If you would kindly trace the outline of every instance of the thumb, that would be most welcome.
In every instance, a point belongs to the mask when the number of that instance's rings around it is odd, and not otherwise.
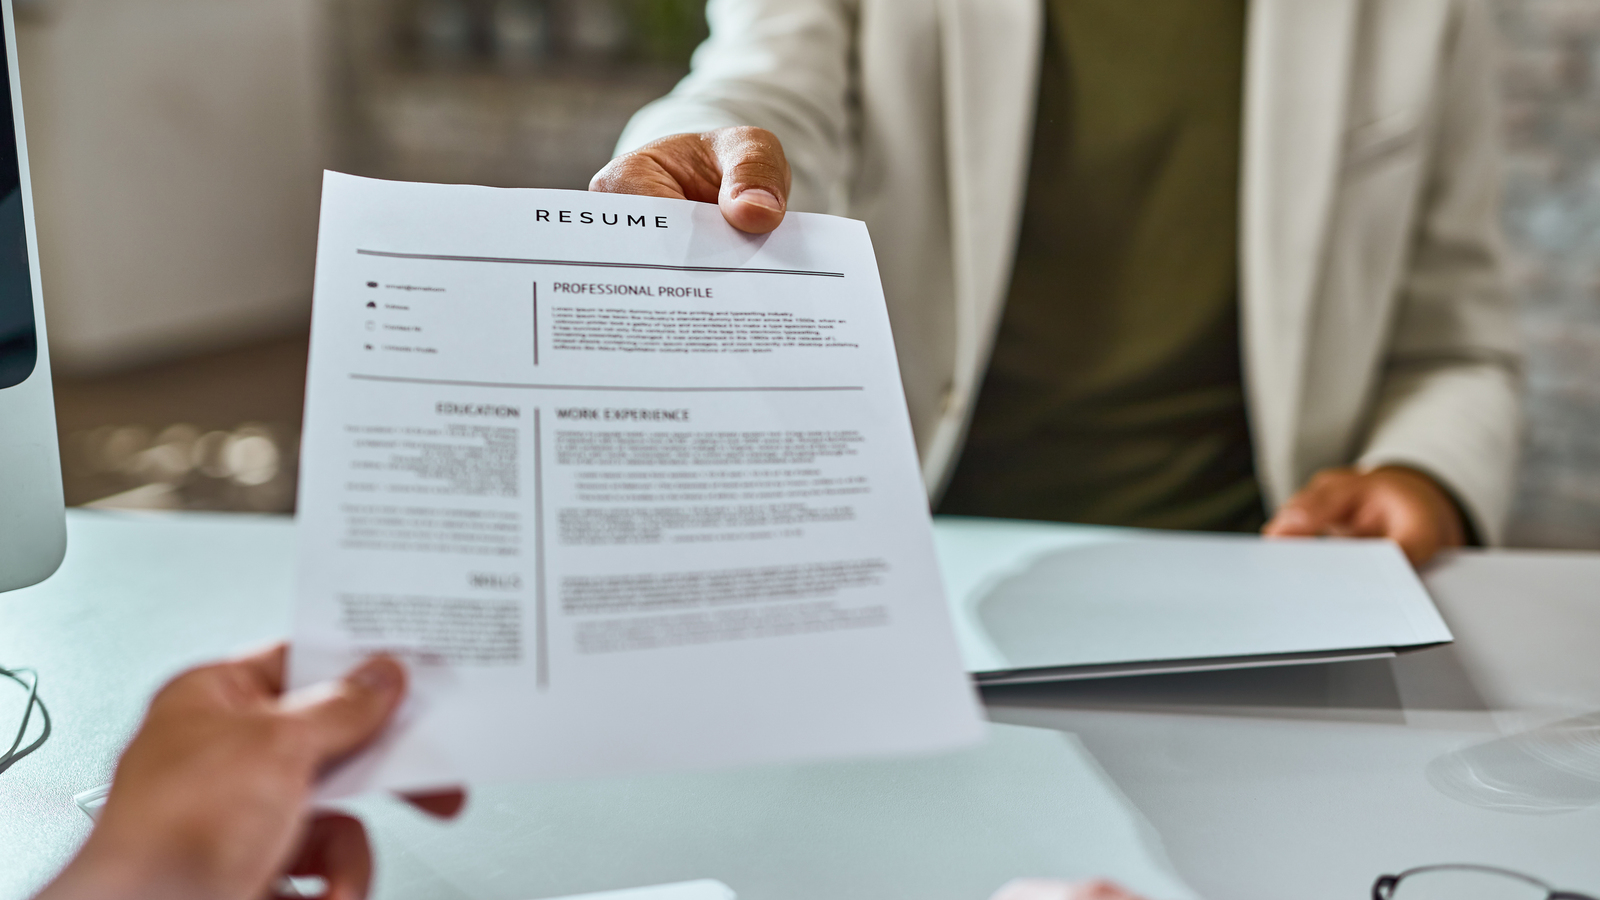
[[[305,724],[312,755],[320,769],[356,751],[377,736],[397,709],[405,693],[406,673],[401,664],[391,657],[379,656],[368,660],[339,680],[299,691],[286,697],[283,704],[285,713]]]
[[[743,231],[758,234],[769,232],[776,228],[784,218],[791,184],[791,172],[780,142],[771,132],[755,127],[723,128],[708,135],[722,175],[718,203],[728,222]]]

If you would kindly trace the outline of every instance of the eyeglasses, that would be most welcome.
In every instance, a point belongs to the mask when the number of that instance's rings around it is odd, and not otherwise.
[[[9,670],[0,667],[0,676],[14,681],[29,692],[19,728],[11,745],[0,753],[0,774],[4,772],[16,763],[41,747],[51,734],[51,722],[49,714],[38,694],[38,674],[30,669]],[[42,728],[36,740],[24,747],[23,745],[35,707],[40,712]]]
[[[1445,864],[1413,868],[1396,875],[1383,875],[1376,880],[1372,889],[1372,900],[1598,900],[1590,895],[1569,891],[1560,891],[1537,879],[1514,871],[1487,866],[1468,864]]]

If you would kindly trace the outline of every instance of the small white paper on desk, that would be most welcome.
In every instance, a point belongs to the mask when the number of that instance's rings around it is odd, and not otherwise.
[[[730,888],[716,880],[707,879],[698,881],[588,894],[564,898],[560,900],[736,900],[736,895]]]
[[[325,179],[298,510],[298,581],[290,680],[296,687],[336,676],[380,649],[409,660],[413,700],[383,741],[333,776],[327,795],[483,781],[584,776],[936,751],[980,740],[980,720],[948,618],[879,278],[865,225],[851,220],[793,213],[774,234],[753,238],[726,225],[715,205],[615,195],[384,182],[331,174]]]

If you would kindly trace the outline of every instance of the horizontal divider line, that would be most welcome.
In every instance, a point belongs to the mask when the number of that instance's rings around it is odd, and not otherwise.
[[[559,260],[406,253],[358,249],[356,254],[381,257],[406,259],[534,265],[682,271],[790,275],[841,278],[845,277],[844,273],[817,271],[758,268],[699,266],[686,266],[659,264]]]
[[[862,386],[768,386],[746,387],[689,387],[540,384],[493,382],[371,375],[354,373],[349,377],[358,380],[453,386],[548,390],[664,392],[823,392],[864,391]]]

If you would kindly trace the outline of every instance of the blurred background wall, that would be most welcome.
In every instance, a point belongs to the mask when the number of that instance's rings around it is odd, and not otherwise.
[[[329,0],[333,128],[344,166],[354,171],[386,178],[584,189],[593,173],[608,160],[620,130],[636,108],[666,92],[687,70],[689,55],[705,33],[700,4],[690,0]]]
[[[705,27],[697,0],[28,0],[20,18],[21,58],[34,164],[69,500],[126,506],[199,507],[287,511],[292,505],[319,172],[323,166],[389,178],[581,189],[604,161],[629,114],[680,78]],[[1503,35],[1507,196],[1505,222],[1529,348],[1529,427],[1512,541],[1525,546],[1600,548],[1600,0],[1492,0]]]
[[[293,503],[320,175],[325,167],[376,177],[580,189],[605,161],[630,114],[680,79],[705,28],[697,0],[19,0],[19,47],[35,182],[68,502],[115,506],[289,511]]]
[[[67,372],[107,371],[297,327],[308,314],[313,229],[319,199],[317,173],[325,157],[317,105],[323,82],[318,76],[316,0],[33,0],[21,9],[18,38],[53,355]]]
[[[1528,429],[1511,541],[1530,546],[1600,548],[1600,3],[1593,0],[1494,0],[1501,24],[1507,158],[1504,221],[1511,253],[1514,288],[1522,302],[1522,320],[1528,344]]]

